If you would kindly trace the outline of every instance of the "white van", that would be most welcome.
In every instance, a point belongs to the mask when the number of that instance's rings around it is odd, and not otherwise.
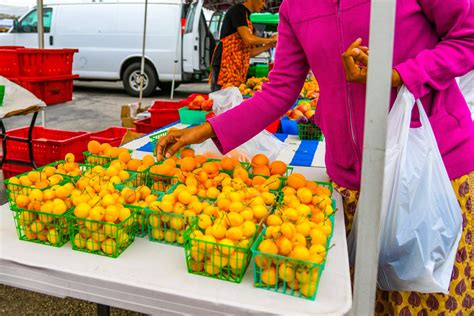
[[[79,52],[75,54],[73,72],[80,75],[81,80],[104,80],[115,81],[122,80],[126,91],[135,97],[139,92],[139,80],[142,46],[145,0],[51,0],[44,2],[44,14],[45,48],[78,48]],[[157,86],[163,90],[170,90],[174,75],[178,84],[207,77],[210,59],[214,45],[214,40],[208,29],[203,12],[203,0],[196,0],[190,5],[181,0],[149,0],[146,45],[146,57],[144,91],[145,96],[151,95]],[[23,16],[8,33],[0,34],[0,45],[11,45],[31,47],[38,47],[37,22],[37,13],[35,8]]]

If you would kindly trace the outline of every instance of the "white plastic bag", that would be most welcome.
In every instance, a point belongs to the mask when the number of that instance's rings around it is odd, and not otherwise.
[[[231,157],[243,162],[249,162],[252,157],[259,153],[265,154],[270,160],[276,160],[279,154],[287,145],[281,141],[268,131],[264,130],[248,141],[225,155],[226,156]],[[214,113],[218,115],[242,103],[243,99],[239,89],[235,87],[232,87],[209,94],[210,99],[214,100],[213,109]],[[215,158],[222,158],[222,156],[212,140],[207,140],[200,144],[191,146],[195,151],[196,154],[201,154]]]
[[[378,285],[382,290],[413,291],[428,293],[440,292],[448,293],[450,279],[458,245],[461,236],[462,220],[461,211],[438,148],[437,143],[428,118],[419,100],[416,101],[420,114],[421,128],[410,128],[411,115],[415,99],[404,85],[400,91],[388,118],[387,145],[384,179],[384,198],[381,216],[380,254],[379,258]]]
[[[472,71],[461,77],[456,79],[459,85],[461,91],[466,100],[471,112],[471,117],[474,122],[474,71]]]

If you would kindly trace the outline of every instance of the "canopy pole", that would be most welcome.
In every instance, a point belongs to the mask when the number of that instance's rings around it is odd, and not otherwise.
[[[43,49],[44,49],[44,28],[43,21],[44,23],[43,16],[43,0],[37,0],[37,24],[38,44],[38,48]],[[43,108],[41,111],[41,116],[42,126],[45,127],[45,112]]]
[[[384,172],[388,110],[390,101],[393,48],[396,0],[371,0],[370,35],[369,43],[370,48],[366,99],[365,126],[361,183],[361,192],[358,208],[358,224],[355,270],[354,295],[352,311],[352,315],[373,315],[374,312],[379,253],[379,242],[380,224],[383,195]]]
[[[179,46],[181,42],[182,34],[182,23],[181,21],[183,8],[183,4],[181,1],[180,6],[180,8],[179,13],[180,11],[179,22],[178,33],[176,45],[176,54],[174,62],[173,77],[171,89],[170,99],[173,100],[174,98],[174,91],[176,76],[177,69],[178,65],[179,55]]]
[[[147,18],[148,0],[145,0],[144,20],[143,33],[142,49],[141,64],[140,82],[139,101],[139,109],[141,109],[143,96],[143,83],[144,77],[145,57],[146,40],[147,26]]]

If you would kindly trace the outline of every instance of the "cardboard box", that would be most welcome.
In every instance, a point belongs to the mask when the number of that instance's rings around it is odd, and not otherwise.
[[[134,122],[138,119],[137,116],[140,113],[147,111],[148,107],[145,108],[139,107],[138,103],[133,103],[131,104],[123,105],[121,108],[121,117],[122,127],[125,127],[134,128],[135,126]]]

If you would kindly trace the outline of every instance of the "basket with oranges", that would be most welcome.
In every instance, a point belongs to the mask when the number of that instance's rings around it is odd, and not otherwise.
[[[71,211],[72,203],[70,199],[70,195],[74,187],[70,182],[63,185],[55,185],[50,188],[41,190],[36,188],[29,191],[19,193],[11,203],[11,207],[19,239],[52,246],[60,247],[69,241],[68,228],[66,214]]]
[[[127,149],[120,147],[113,147],[107,143],[100,144],[98,141],[93,140],[88,143],[87,147],[88,151],[84,152],[85,159],[85,163],[93,166],[98,165],[106,165],[112,161],[116,159],[123,160],[130,160],[130,155],[131,151]]]
[[[314,300],[316,295],[321,275],[324,269],[331,239],[333,234],[335,201],[331,199],[332,187],[330,183],[307,181],[303,175],[295,173],[284,179],[283,198],[277,210],[266,219],[266,226],[253,246],[254,286],[261,288],[290,295]]]

